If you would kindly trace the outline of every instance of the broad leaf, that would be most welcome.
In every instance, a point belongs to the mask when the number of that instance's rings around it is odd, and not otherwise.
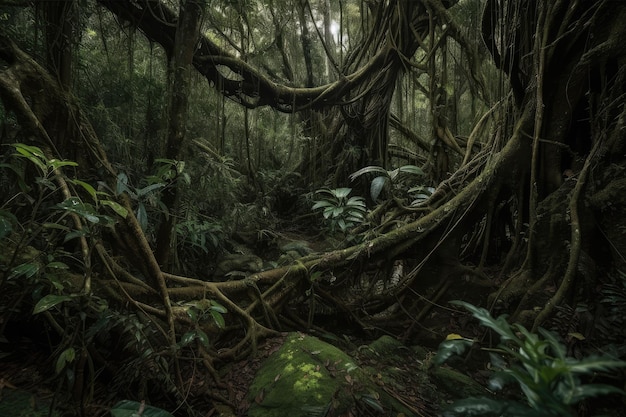
[[[86,220],[90,222],[95,224],[100,222],[100,218],[97,213],[95,209],[92,205],[83,203],[78,197],[70,197],[61,203],[57,204],[57,207],[64,210],[72,212],[82,217]]]
[[[210,309],[219,313],[225,314],[227,313],[227,309],[220,304],[214,301],[211,301],[211,305]]]
[[[38,301],[33,310],[33,315],[46,311],[55,306],[64,302],[73,299],[69,296],[63,295],[48,294]]]
[[[346,205],[349,206],[353,206],[361,208],[365,211],[366,205],[364,198],[359,196],[353,196],[347,201]]]
[[[336,197],[340,199],[344,198],[348,196],[352,190],[351,188],[338,188],[334,190],[333,190]]]
[[[119,195],[123,193],[123,192],[127,192],[131,197],[131,198],[136,199],[137,195],[133,192],[131,190],[129,186],[128,185],[129,180],[127,175],[124,173],[119,173],[117,177],[116,188],[116,195]]]
[[[197,339],[199,340],[202,345],[208,348],[209,346],[209,340],[207,334],[203,331],[198,329],[196,332]]]
[[[326,200],[319,200],[321,201],[316,201],[312,208],[312,210],[315,210],[319,208],[326,207],[334,207],[334,205],[336,205],[331,202]]]
[[[33,262],[28,262],[17,266],[12,269],[7,279],[13,279],[22,276],[29,278],[33,276],[38,272],[40,267],[37,263]]]
[[[414,165],[406,165],[398,168],[399,172],[412,174],[417,175],[424,175],[424,173],[422,169]]]
[[[70,347],[62,352],[57,359],[55,367],[56,374],[58,374],[65,368],[66,364],[74,361],[75,357],[75,352],[74,348]]]
[[[111,208],[118,215],[123,218],[126,218],[128,214],[128,210],[118,203],[114,201],[110,200],[102,200],[100,203],[104,206]]]
[[[191,332],[186,332],[181,338],[180,342],[177,344],[181,347],[187,346],[190,343],[197,337],[197,335],[195,331],[189,331]]]
[[[384,186],[388,179],[388,178],[383,176],[379,176],[375,178],[371,181],[370,188],[370,193],[372,200],[376,201],[378,198]]]
[[[440,343],[439,347],[433,362],[436,365],[440,365],[444,363],[451,357],[455,355],[462,355],[466,350],[472,346],[473,342],[467,339],[452,339],[450,340],[446,340]]]
[[[223,316],[220,312],[213,310],[209,310],[212,317],[214,321],[220,329],[221,328],[225,328],[225,321]]]
[[[79,180],[72,180],[71,182],[76,185],[80,186],[91,196],[95,203],[96,200],[97,202],[97,193],[94,187],[87,183],[83,181]]]
[[[140,189],[136,190],[137,198],[140,198],[147,195],[153,191],[161,188],[165,187],[165,184],[161,183],[155,183],[157,184],[152,184]]]

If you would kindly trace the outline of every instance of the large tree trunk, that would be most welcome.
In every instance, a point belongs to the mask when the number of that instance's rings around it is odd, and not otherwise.
[[[181,0],[178,23],[173,50],[170,56],[169,68],[168,97],[168,124],[166,144],[164,157],[175,162],[175,166],[163,192],[162,201],[168,212],[164,214],[157,235],[156,259],[165,269],[169,269],[170,258],[172,249],[177,207],[179,203],[178,165],[181,155],[186,134],[188,107],[188,97],[190,93],[190,85],[193,57],[196,49],[200,31],[204,6],[204,0]]]

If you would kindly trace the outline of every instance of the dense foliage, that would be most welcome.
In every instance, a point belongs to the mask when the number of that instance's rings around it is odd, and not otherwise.
[[[521,415],[549,404],[563,404],[563,415],[594,393],[613,393],[614,388],[589,386],[578,375],[601,371],[623,386],[623,375],[613,372],[626,355],[623,339],[626,203],[624,190],[626,51],[623,42],[626,7],[616,1],[570,2],[543,0],[256,1],[252,0],[22,1],[0,1],[0,340],[8,358],[18,358],[25,335],[25,351],[45,353],[45,365],[69,413],[85,415],[118,403],[118,416],[137,407],[152,414],[142,400],[197,416],[218,404],[235,407],[222,369],[225,364],[255,356],[262,341],[290,330],[305,331],[335,340],[368,341],[386,333],[406,342],[434,348],[450,333],[482,335],[446,302],[457,299],[488,327],[505,338],[497,348],[512,360],[500,367],[517,381],[528,401],[469,400],[460,407],[514,407]],[[593,362],[599,352],[612,358],[606,365]],[[490,313],[509,314],[511,325]],[[207,383],[192,384],[198,374]]]

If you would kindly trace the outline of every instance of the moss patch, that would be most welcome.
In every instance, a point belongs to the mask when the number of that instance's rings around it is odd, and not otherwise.
[[[336,393],[344,390],[354,378],[358,378],[360,371],[350,356],[333,346],[321,341],[315,337],[297,333],[288,336],[282,347],[268,358],[259,370],[250,388],[249,398],[252,405],[247,413],[251,417],[305,416],[316,410],[323,410],[337,398]],[[333,404],[334,409],[343,408],[338,404]]]

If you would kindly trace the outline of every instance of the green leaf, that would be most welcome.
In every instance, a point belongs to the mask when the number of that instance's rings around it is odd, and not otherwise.
[[[340,217],[344,211],[344,207],[333,207],[331,213],[332,213],[332,217],[335,218]]]
[[[514,332],[512,331],[511,326],[506,320],[507,315],[502,315],[495,319],[491,316],[488,310],[474,306],[468,303],[461,301],[452,301],[449,303],[462,306],[471,312],[481,323],[483,325],[490,328],[498,333],[505,340],[511,340],[519,343],[519,338],[515,336]]]
[[[73,230],[65,235],[64,239],[64,243],[65,243],[73,239],[82,237],[87,235],[87,231],[83,230]]]
[[[220,329],[221,328],[225,328],[225,321],[223,316],[220,312],[213,310],[209,310],[210,313],[214,321]]]
[[[186,346],[190,343],[195,339],[197,335],[195,331],[191,331],[186,333],[181,337],[181,341],[179,342],[179,346],[182,347]]]
[[[112,417],[174,417],[173,415],[166,411],[156,407],[147,405],[135,401],[123,400],[116,404],[110,411]],[[140,414],[138,413],[142,410]]]
[[[375,178],[371,181],[370,188],[370,195],[372,199],[372,200],[376,201],[378,198],[383,188],[388,179],[388,178],[383,176],[379,176]]]
[[[192,321],[197,321],[197,310],[195,307],[191,306],[190,306],[185,309],[185,310]]]
[[[568,364],[568,369],[572,372],[582,374],[586,374],[598,371],[607,371],[619,368],[623,368],[626,367],[626,361],[622,361],[594,355],[579,360],[573,359],[571,363]]]
[[[473,341],[465,339],[449,339],[451,340],[446,340],[440,343],[438,350],[433,361],[433,364],[440,365],[444,363],[451,357],[457,355],[462,355],[466,350],[472,346]]]
[[[33,276],[38,272],[40,267],[37,263],[33,262],[28,262],[19,265],[13,268],[7,279],[12,279],[20,277],[20,276],[24,276],[25,278],[29,278]]]
[[[357,223],[361,223],[365,220],[364,219],[363,215],[359,213],[354,213],[356,214],[350,214],[344,219],[347,221]]]
[[[123,218],[126,218],[128,214],[128,210],[118,203],[114,201],[110,200],[101,200],[100,203],[104,206],[111,208],[118,215]]]
[[[424,175],[424,173],[422,169],[414,165],[405,165],[398,168],[399,172],[412,174],[417,175]]]
[[[70,301],[73,297],[62,295],[48,294],[38,301],[33,310],[33,315],[46,311],[55,306],[66,301]]]
[[[136,213],[137,220],[141,228],[144,232],[147,230],[148,222],[147,214],[145,206],[142,202],[138,206],[137,211],[137,215]]]
[[[312,210],[314,210],[325,207],[334,207],[335,204],[326,200],[319,200],[321,201],[316,201],[312,208]]]
[[[338,188],[334,190],[334,194],[336,197],[341,199],[347,197],[350,193],[353,190],[350,188]]]
[[[128,185],[129,180],[127,175],[124,173],[119,173],[117,177],[116,186],[116,195],[120,195],[125,192],[129,194],[132,199],[136,199],[137,195],[133,192],[131,190],[129,186]]]
[[[64,161],[56,159],[53,158],[48,161],[47,162],[47,166],[53,170],[55,170],[63,167],[70,166],[75,167],[79,165],[75,162],[71,161]]]
[[[92,205],[83,203],[79,198],[74,196],[75,197],[70,197],[61,203],[57,204],[56,208],[57,207],[63,210],[69,211],[74,213],[82,217],[86,220],[90,222],[95,224],[100,222],[100,218],[97,214],[96,210]]]
[[[140,198],[145,196],[152,192],[152,191],[165,187],[165,183],[156,183],[147,186],[143,188],[136,190],[137,198]]]
[[[227,313],[227,309],[220,304],[214,301],[211,301],[211,305],[210,309],[217,312],[222,314],[226,314]]]
[[[97,193],[94,187],[87,183],[83,181],[79,180],[71,180],[72,183],[81,187],[91,196],[94,201],[94,202],[98,200],[97,195]]]
[[[346,204],[347,206],[351,206],[355,208],[361,209],[365,212],[366,204],[365,200],[363,197],[357,196],[353,196],[348,200]]]
[[[323,216],[326,220],[327,219],[332,216],[335,208],[335,206],[329,206],[331,207],[326,207],[323,212]]]
[[[44,175],[47,171],[46,165],[44,162],[46,158],[42,150],[36,146],[32,146],[18,143],[12,145],[18,153],[13,155],[20,157],[25,157],[38,167]]]
[[[351,180],[352,181],[353,181],[358,177],[364,174],[369,173],[376,173],[389,176],[388,171],[383,168],[379,166],[368,166],[361,169],[360,169],[353,173],[349,176]]]
[[[196,330],[198,339],[202,345],[208,348],[209,346],[209,340],[207,335],[204,331],[197,329],[199,330]]]
[[[65,368],[66,364],[74,361],[75,357],[75,351],[73,347],[69,347],[62,352],[57,359],[55,367],[56,374],[58,374]]]

